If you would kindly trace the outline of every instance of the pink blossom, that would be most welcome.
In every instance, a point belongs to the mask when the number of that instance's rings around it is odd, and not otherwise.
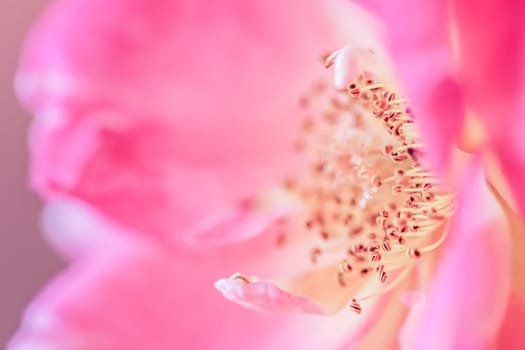
[[[452,73],[452,54],[439,45],[437,50],[421,51],[423,57],[436,65],[421,91],[403,80],[422,126],[423,139],[412,129],[413,115],[397,92],[398,88],[380,46],[374,40],[372,21],[363,11],[343,3],[257,2],[208,3],[172,1],[119,1],[112,3],[59,0],[36,26],[23,58],[17,85],[20,97],[35,114],[31,143],[33,155],[32,184],[48,202],[43,222],[51,242],[72,260],[70,268],[52,282],[28,309],[21,328],[10,345],[11,349],[42,348],[64,349],[273,348],[328,349],[351,348],[484,349],[518,335],[512,322],[523,314],[508,311],[510,289],[509,238],[504,213],[485,180],[479,156],[466,156],[461,176],[440,178],[425,168],[427,159],[438,172],[448,164],[460,126],[454,116],[462,117],[464,98]],[[315,57],[349,43],[327,59],[335,68],[335,90],[315,81],[324,76]],[[450,114],[439,124],[425,112]],[[414,64],[407,74],[421,74],[423,65]],[[401,107],[396,118],[381,118]]]
[[[338,307],[330,294],[310,299],[303,279],[316,286],[333,275],[313,270],[297,244],[276,250],[275,221],[297,209],[295,204],[281,200],[272,192],[287,177],[301,170],[291,143],[300,123],[297,102],[304,89],[325,75],[319,60],[322,54],[353,40],[363,40],[362,30],[369,27],[363,13],[343,3],[262,2],[213,4],[190,1],[118,1],[108,5],[100,1],[57,1],[40,21],[29,38],[17,79],[18,94],[35,115],[31,136],[32,164],[32,184],[48,202],[43,222],[52,244],[73,260],[72,266],[53,282],[28,309],[22,328],[11,344],[12,349],[30,347],[123,349],[136,348],[224,348],[338,347],[353,343],[368,324],[358,315],[346,311],[334,316],[288,316],[263,315],[247,311],[224,299],[213,287],[214,282],[229,298],[248,297],[263,308],[308,313],[334,313]],[[250,284],[245,291],[235,278],[218,280],[238,269],[260,277],[298,276],[289,280],[287,291],[268,281]],[[215,248],[216,243],[239,241],[236,246]],[[405,311],[392,303],[392,316]],[[357,20],[351,25],[345,19],[354,12]],[[141,236],[158,238],[152,243]],[[346,302],[345,296],[338,296],[337,302]],[[293,284],[302,294],[293,294]],[[316,287],[309,294],[319,294]],[[379,312],[378,308],[363,313]]]
[[[521,132],[524,127],[524,83],[523,66],[525,30],[523,23],[524,4],[519,1],[413,1],[379,2],[362,0],[381,20],[392,58],[417,118],[428,148],[428,158],[434,169],[454,182],[463,181],[469,186],[486,176],[493,193],[497,193],[511,227],[513,247],[518,244],[524,221],[513,212],[525,213],[525,201],[521,175],[525,167],[525,154],[521,139]],[[463,223],[464,229],[450,239],[451,249],[445,255],[429,295],[435,298],[426,298],[427,308],[417,306],[418,325],[414,325],[411,346],[418,348],[482,349],[494,346],[494,328],[488,332],[490,322],[482,315],[498,318],[506,309],[498,348],[521,348],[523,329],[516,321],[522,317],[523,291],[516,271],[521,255],[515,247],[512,253],[512,266],[509,272],[509,236],[504,234],[505,226],[501,219],[491,223],[489,217],[499,211],[496,207],[484,210],[482,205],[491,201],[479,198],[480,194],[467,187],[464,191],[472,190],[460,211],[464,211],[469,219]],[[459,153],[456,146],[483,159],[484,169],[480,168],[478,174],[456,168]],[[466,261],[473,271],[467,276],[455,277],[451,271],[461,271],[461,261]],[[502,275],[511,275],[511,291],[506,291],[507,282],[504,278],[498,281],[493,280],[496,269]],[[478,225],[475,220],[483,215],[486,224]],[[444,334],[436,332],[446,324],[448,329]],[[481,297],[483,293],[494,293],[491,298]],[[453,285],[456,293],[448,292]],[[473,232],[479,232],[477,236],[470,236]],[[476,225],[481,229],[472,229]]]

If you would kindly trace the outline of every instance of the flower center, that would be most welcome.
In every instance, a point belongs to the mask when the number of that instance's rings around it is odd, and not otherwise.
[[[305,114],[302,130],[295,148],[311,161],[311,173],[303,179],[287,182],[288,189],[301,198],[307,209],[304,224],[306,230],[314,235],[316,243],[311,247],[310,258],[312,264],[319,264],[321,259],[340,261],[336,278],[342,288],[346,288],[350,275],[355,274],[364,278],[374,274],[384,286],[378,293],[354,299],[350,306],[353,311],[360,313],[361,309],[359,302],[392,289],[404,278],[420,259],[437,248],[445,240],[447,231],[445,225],[454,210],[454,198],[437,178],[424,168],[421,161],[424,156],[423,147],[414,130],[414,118],[404,99],[399,98],[388,86],[375,81],[371,74],[365,72],[360,74],[342,91],[329,91],[327,84],[317,83],[300,102]]]

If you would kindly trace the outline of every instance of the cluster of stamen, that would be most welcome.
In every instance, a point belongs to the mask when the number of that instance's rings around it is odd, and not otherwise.
[[[385,285],[379,293],[383,293],[393,288],[406,274],[422,256],[438,247],[445,238],[447,230],[443,227],[455,209],[453,197],[434,175],[423,168],[421,162],[424,152],[413,127],[414,118],[405,101],[385,85],[375,81],[370,74],[364,72],[349,83],[345,91],[329,91],[327,84],[317,83],[300,102],[305,113],[303,127],[296,145],[296,150],[311,158],[311,173],[307,178],[288,182],[288,188],[297,195],[307,204],[308,214],[304,220],[305,230],[316,237],[316,244],[311,248],[310,259],[312,264],[320,264],[323,259],[340,261],[336,278],[342,288],[346,287],[353,275],[368,279],[374,274]],[[350,308],[357,313],[361,313],[360,301],[370,298],[376,294],[351,300]]]

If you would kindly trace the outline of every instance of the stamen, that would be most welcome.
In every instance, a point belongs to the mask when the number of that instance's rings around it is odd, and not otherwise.
[[[339,259],[340,263],[336,276],[339,286],[346,287],[352,278],[368,278],[373,272],[384,286],[377,293],[352,301],[350,308],[359,314],[362,310],[359,302],[383,294],[396,287],[415,265],[445,240],[448,229],[444,224],[455,211],[454,197],[441,182],[439,178],[421,166],[425,148],[415,132],[413,115],[405,99],[400,97],[386,85],[372,80],[363,73],[347,85],[347,89],[342,91],[328,91],[327,84],[318,83],[299,101],[305,113],[297,143],[301,145],[302,154],[311,157],[311,172],[308,177],[288,184],[287,189],[300,197],[308,208],[304,221],[305,232],[316,242],[309,252],[310,264],[317,264],[321,256]],[[326,66],[333,65],[337,52],[326,57]],[[390,274],[401,269],[392,281]]]

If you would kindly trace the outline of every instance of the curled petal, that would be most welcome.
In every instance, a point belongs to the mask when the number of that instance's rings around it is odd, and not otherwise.
[[[355,276],[345,278],[345,287],[341,286],[337,278],[338,266],[329,265],[325,267],[313,269],[291,277],[284,278],[277,282],[272,282],[253,277],[249,277],[239,274],[235,274],[228,278],[222,279],[216,282],[215,286],[228,299],[246,307],[273,312],[278,311],[298,311],[306,313],[334,314],[349,306],[352,298],[380,287],[380,282],[366,278]],[[370,308],[371,302],[366,300],[360,305],[364,309]]]
[[[303,296],[292,294],[283,290],[273,283],[265,281],[261,281],[235,274],[229,278],[221,279],[215,282],[215,287],[222,293],[225,298],[249,308],[261,311],[277,311],[296,312],[318,314],[323,314],[325,313],[319,305]]]

